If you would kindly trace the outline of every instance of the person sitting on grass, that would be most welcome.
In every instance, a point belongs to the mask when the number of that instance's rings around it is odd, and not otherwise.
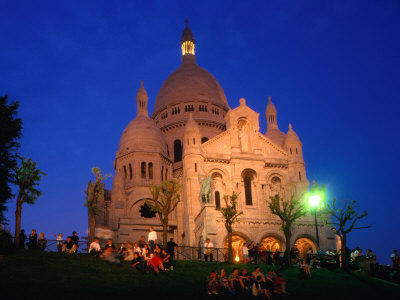
[[[144,267],[144,263],[141,256],[136,252],[134,252],[133,255],[134,257],[132,261],[132,267],[135,269],[140,270],[138,271],[143,272],[145,271]]]
[[[149,247],[146,243],[145,246],[141,249],[142,251],[142,257],[144,258],[145,264],[148,267],[150,267],[150,262],[151,256]]]
[[[253,272],[252,275],[254,280],[259,276],[263,277],[262,278],[262,281],[265,282],[265,278],[264,273],[263,275],[260,271],[260,267],[256,267]]]
[[[161,249],[159,245],[157,244],[155,244],[154,249],[153,251],[155,251],[153,252],[159,256],[161,255]]]
[[[67,237],[67,240],[64,242],[63,247],[63,251],[61,252],[70,253],[76,253],[77,251],[77,247],[75,243],[73,242],[71,237]]]
[[[98,257],[102,252],[102,250],[99,243],[99,238],[95,237],[93,241],[90,245],[89,250],[88,249],[89,254]]]
[[[304,259],[299,262],[300,271],[299,278],[304,279],[312,278],[311,277],[310,266],[307,264],[306,263]]]
[[[270,270],[268,274],[268,277],[272,280],[273,286],[273,293],[282,297],[286,295],[286,283],[284,279],[278,275],[279,274],[272,270]]]
[[[134,257],[134,255],[132,243],[128,242],[127,245],[126,253],[124,257],[124,260],[127,261],[132,261]]]
[[[120,247],[117,252],[118,253],[118,257],[121,259],[123,259],[126,254],[126,249],[124,243],[121,243]]]
[[[38,249],[42,251],[44,251],[47,246],[47,239],[45,237],[43,232],[41,232],[39,236],[38,242],[37,246],[38,244]]]
[[[112,252],[115,252],[116,250],[116,249],[111,239],[108,239],[107,243],[104,248],[106,250],[111,249]]]
[[[230,284],[231,289],[235,291],[236,294],[239,294],[243,292],[245,288],[243,281],[240,277],[238,268],[234,268],[228,279]]]
[[[243,268],[245,269],[242,269],[239,275],[240,278],[242,279],[245,289],[248,290],[251,288],[251,276],[247,273],[247,269]]]
[[[170,254],[167,253],[166,249],[163,249],[161,253],[161,257],[163,260],[164,269],[166,270],[170,270],[171,266],[171,263],[170,258],[171,258]]]
[[[219,283],[221,287],[221,290],[230,294],[235,294],[233,290],[230,286],[228,278],[226,277],[226,273],[224,269],[221,269],[220,275],[218,277]]]
[[[120,262],[121,261],[117,258],[116,257],[115,251],[112,247],[108,247],[104,249],[103,254],[99,257],[102,258],[106,261],[113,263],[119,264]]]
[[[214,294],[217,296],[220,288],[221,287],[217,277],[217,274],[215,270],[213,270],[207,278],[206,283],[206,288],[208,295]]]
[[[134,254],[135,252],[139,254],[139,256],[142,256],[142,250],[137,242],[136,244],[135,242],[133,249]]]
[[[72,242],[74,242],[76,246],[76,249],[80,248],[79,247],[79,242],[80,240],[78,235],[77,237],[77,232],[73,232],[72,236],[71,237]]]
[[[263,288],[263,276],[260,275],[256,277],[252,285],[252,295],[255,296],[260,296],[264,295],[267,299],[271,299],[271,294],[267,289]]]
[[[157,273],[159,273],[160,269],[162,271],[164,271],[163,260],[160,256],[158,252],[157,253],[155,248],[154,251],[155,252],[151,254],[153,255],[149,261],[150,263],[151,268]],[[157,244],[156,246],[158,246]]]

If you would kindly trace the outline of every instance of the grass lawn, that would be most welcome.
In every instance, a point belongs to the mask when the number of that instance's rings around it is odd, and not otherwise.
[[[158,275],[153,272],[142,274],[132,269],[128,263],[120,265],[112,264],[84,254],[72,255],[62,255],[55,253],[24,251],[7,257],[0,259],[0,299],[32,299],[53,297],[57,299],[102,299],[133,298],[144,295],[141,299],[181,298],[202,299],[253,299],[254,297],[246,295],[240,296],[231,296],[227,295],[209,296],[205,294],[205,279],[210,271],[214,269],[218,271],[223,267],[229,274],[235,265],[242,269],[243,265],[236,265],[221,263],[210,263],[194,261],[177,261],[174,271],[165,272]],[[400,287],[367,276],[339,271],[329,271],[324,269],[312,270],[312,278],[308,280],[303,280],[296,278],[299,272],[297,267],[292,267],[280,272],[287,282],[287,290],[289,294],[285,299],[353,299],[400,299]],[[262,265],[260,270],[264,273],[268,271],[268,266]],[[253,271],[255,265],[246,265],[249,272]]]

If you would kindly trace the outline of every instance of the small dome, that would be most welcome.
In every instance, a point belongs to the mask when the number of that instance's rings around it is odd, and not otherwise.
[[[205,100],[217,105],[222,106],[229,110],[227,99],[222,88],[216,79],[207,71],[197,65],[194,61],[188,60],[182,62],[182,65],[170,75],[163,84],[157,96],[153,115],[154,115],[167,107],[178,104],[182,102]]]
[[[275,114],[276,116],[277,111],[274,104],[272,103],[271,98],[269,95],[268,99],[268,103],[266,109],[266,114],[267,116],[273,114]]]
[[[298,143],[296,144],[301,144],[301,142],[298,136],[294,130],[293,131],[292,126],[293,125],[289,124],[289,129],[286,135],[285,144],[293,144]]]
[[[135,151],[154,152],[158,152],[168,156],[167,151],[167,144],[165,139],[160,129],[156,125],[154,121],[146,116],[142,115],[138,115],[135,119],[131,121],[125,129],[121,136],[119,148],[117,156],[119,156]]]
[[[265,137],[266,137],[279,146],[283,146],[285,142],[286,135],[280,130],[276,127],[277,128],[270,129],[265,133]]]

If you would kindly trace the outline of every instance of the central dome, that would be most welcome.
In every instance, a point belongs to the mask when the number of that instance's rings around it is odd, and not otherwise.
[[[185,55],[182,61],[182,65],[170,75],[163,84],[157,96],[153,116],[167,107],[175,105],[182,102],[195,101],[205,101],[210,102],[215,105],[229,109],[228,103],[223,90],[216,79],[207,71],[196,64],[194,55]]]

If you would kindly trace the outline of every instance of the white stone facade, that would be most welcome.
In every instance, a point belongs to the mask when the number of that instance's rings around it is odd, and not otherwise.
[[[226,242],[226,232],[221,214],[216,208],[224,205],[223,196],[239,192],[238,207],[243,214],[234,226],[235,242],[239,246],[245,241],[253,241],[270,245],[277,244],[280,250],[285,250],[284,236],[278,218],[269,211],[266,200],[277,194],[287,198],[293,194],[299,197],[309,187],[302,151],[302,143],[290,125],[286,134],[279,130],[277,122],[277,111],[270,98],[266,110],[268,129],[266,135],[259,132],[259,114],[247,106],[245,99],[241,99],[238,107],[230,109],[222,88],[214,77],[196,64],[194,53],[194,38],[187,25],[181,40],[186,49],[182,57],[182,65],[169,76],[161,88],[156,100],[155,109],[149,119],[147,108],[148,96],[142,84],[137,95],[138,116],[124,129],[114,163],[115,173],[112,191],[107,191],[105,199],[99,203],[105,212],[97,217],[97,224],[107,226],[113,231],[116,242],[136,241],[143,235],[147,236],[149,226],[153,226],[161,239],[161,227],[158,217],[144,218],[139,211],[145,199],[150,197],[149,187],[152,183],[159,184],[166,179],[177,179],[182,185],[182,201],[170,218],[169,233],[179,245],[200,246],[208,236],[216,247],[224,247]],[[299,220],[293,229],[292,244],[305,237],[298,246],[316,241],[314,217],[310,215]],[[335,236],[319,221],[320,248],[335,248]],[[200,186],[199,179],[210,175],[212,179],[211,200],[205,203],[199,196]]]

